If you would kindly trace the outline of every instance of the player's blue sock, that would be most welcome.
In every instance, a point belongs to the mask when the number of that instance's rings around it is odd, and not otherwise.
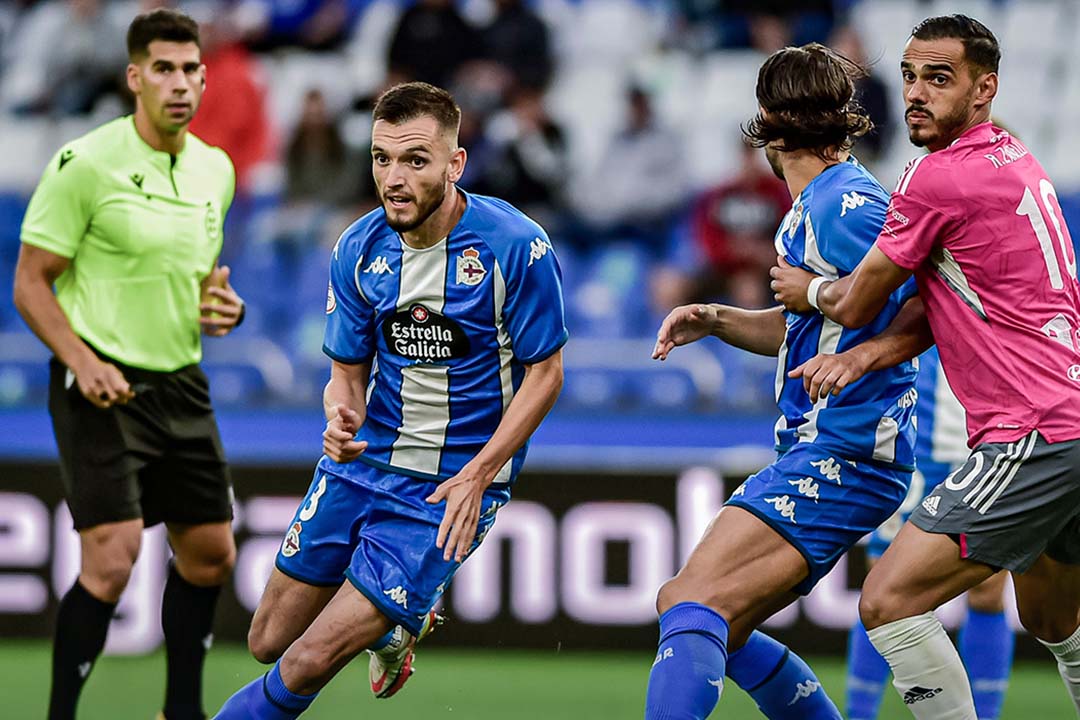
[[[874,720],[877,716],[886,683],[890,673],[889,665],[871,643],[860,619],[850,629],[848,645],[847,666],[847,715],[850,720]]]
[[[367,648],[369,650],[379,650],[387,646],[394,638],[396,628],[392,628],[390,630]]]
[[[959,650],[970,679],[977,715],[980,720],[997,720],[1000,714],[1012,665],[1014,642],[1014,635],[1006,620],[1004,612],[986,613],[969,608],[966,621],[959,635]]]
[[[319,694],[301,695],[291,692],[284,684],[280,676],[280,659],[269,672],[248,684],[230,697],[215,716],[213,720],[292,720],[300,716],[310,705]]]
[[[729,677],[755,700],[760,711],[771,720],[843,720],[839,711],[822,687],[815,674],[803,660],[784,645],[762,632],[754,631],[744,646],[730,655],[726,670]]]
[[[728,624],[722,616],[706,606],[691,602],[683,602],[675,605],[660,616],[660,640],[656,657],[650,674],[646,700],[645,720],[704,720],[714,708],[722,691],[727,651]]]

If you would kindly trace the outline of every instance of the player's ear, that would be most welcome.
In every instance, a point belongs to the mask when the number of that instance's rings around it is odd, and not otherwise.
[[[141,77],[138,66],[134,63],[129,63],[126,69],[126,80],[128,88],[133,94],[138,95],[141,90]]]
[[[462,177],[467,161],[467,154],[464,148],[458,146],[451,155],[448,170],[448,178],[450,182],[455,183]]]
[[[988,104],[995,98],[998,90],[998,75],[994,72],[989,72],[979,77],[976,82],[976,102],[977,106]]]

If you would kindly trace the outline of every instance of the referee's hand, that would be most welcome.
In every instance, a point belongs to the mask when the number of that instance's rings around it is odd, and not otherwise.
[[[356,441],[354,438],[360,427],[360,417],[357,412],[342,404],[333,405],[331,416],[328,420],[323,436],[323,451],[333,461],[344,464],[354,461],[368,446],[367,441]]]
[[[81,393],[90,402],[99,408],[106,409],[117,404],[125,404],[135,395],[121,372],[114,365],[105,362],[95,357],[84,366],[74,371],[76,382]]]

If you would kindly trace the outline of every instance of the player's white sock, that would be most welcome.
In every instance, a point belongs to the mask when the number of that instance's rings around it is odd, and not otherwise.
[[[1079,713],[1080,711],[1080,627],[1069,638],[1058,643],[1052,643],[1040,640],[1042,644],[1046,646],[1056,658],[1059,672]]]
[[[894,684],[911,713],[920,720],[977,720],[972,694],[965,669],[955,648],[941,624],[931,611],[924,614],[895,621],[867,631],[871,642],[890,665],[894,676]]]

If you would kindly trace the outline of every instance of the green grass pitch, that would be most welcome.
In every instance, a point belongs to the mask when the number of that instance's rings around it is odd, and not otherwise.
[[[351,720],[448,718],[462,720],[600,720],[642,717],[645,684],[652,658],[647,654],[525,652],[504,650],[453,651],[429,646],[418,651],[417,673],[401,693],[391,700],[375,701],[368,690],[366,655],[338,675],[303,718],[313,720]],[[83,694],[79,720],[152,720],[160,707],[164,677],[164,656],[161,652],[145,657],[106,657],[98,662]],[[0,676],[4,689],[0,716],[14,720],[36,720],[44,717],[49,674],[49,645],[43,641],[3,641],[0,645]],[[1065,720],[1076,715],[1049,658],[1045,662],[1017,664],[1007,698],[1002,720]],[[224,645],[213,649],[208,661],[205,683],[207,709],[214,711],[230,693],[264,671],[239,645]],[[740,720],[760,717],[747,695],[730,685],[712,718]],[[838,659],[810,659],[828,691],[838,703],[843,701],[843,665]],[[911,717],[889,687],[880,720],[901,720]]]

